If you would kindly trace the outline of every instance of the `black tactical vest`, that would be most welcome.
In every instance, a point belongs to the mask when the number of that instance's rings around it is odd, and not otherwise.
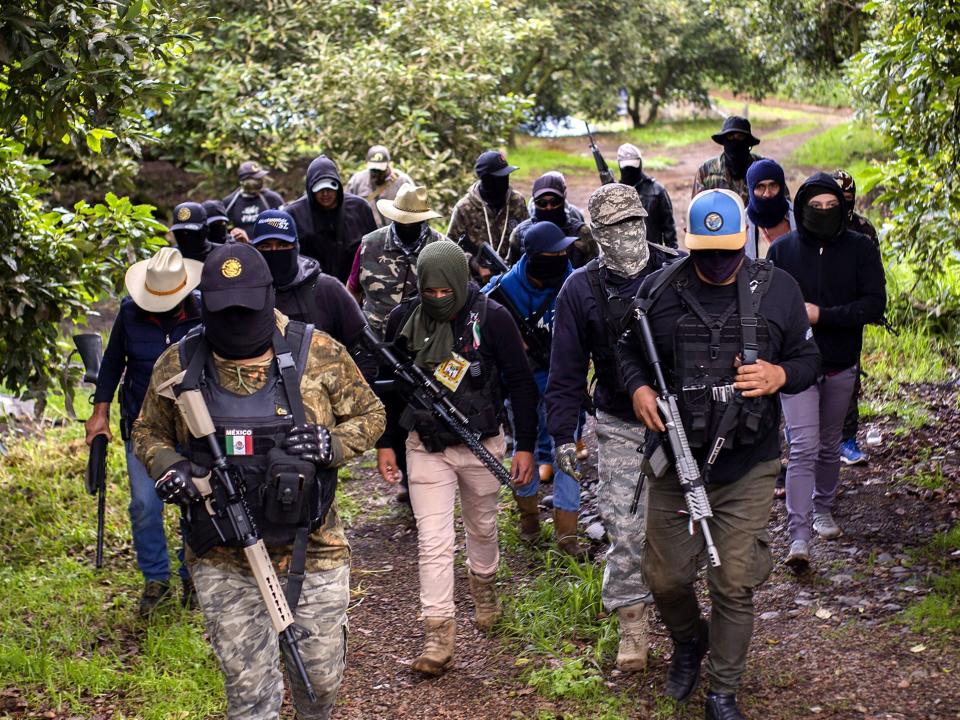
[[[452,402],[469,420],[469,428],[484,438],[498,436],[502,423],[502,406],[499,374],[489,343],[496,340],[484,338],[482,331],[475,336],[480,338],[479,348],[475,346],[474,326],[483,328],[488,306],[488,297],[482,293],[476,291],[469,312],[460,312],[453,329],[455,340],[453,351],[469,362],[469,370],[455,392],[448,392]],[[461,444],[461,440],[430,412],[407,404],[400,419],[400,426],[407,430],[416,430],[428,452],[439,452],[448,447]],[[402,303],[405,307],[399,327],[403,327],[420,300],[419,296]]]
[[[603,320],[606,331],[602,337],[598,338],[591,352],[594,363],[594,379],[605,378],[605,384],[619,391],[626,392],[621,372],[616,357],[616,346],[626,327],[626,319],[633,305],[634,297],[621,297],[608,289],[602,279],[599,259],[595,258],[586,264],[586,271],[592,293],[599,312]]]
[[[249,395],[236,394],[221,387],[211,352],[203,337],[203,328],[199,325],[179,343],[180,365],[186,369],[196,353],[206,353],[206,359],[198,384],[216,429],[216,436],[231,468],[237,471],[242,481],[241,490],[255,524],[267,546],[279,546],[293,543],[298,526],[294,524],[277,524],[267,517],[264,508],[271,504],[266,501],[268,456],[271,450],[278,449],[287,432],[294,424],[294,414],[281,375],[278,358],[271,363],[267,380],[263,387]],[[191,506],[185,526],[185,539],[196,555],[201,556],[217,545],[223,544],[206,510],[201,506]],[[306,364],[313,332],[313,326],[290,320],[284,335],[293,355],[295,376],[298,387]],[[316,479],[303,501],[306,505],[303,513],[311,531],[322,523],[324,510],[320,478]],[[194,464],[208,468],[214,464],[206,439],[191,437],[184,453]]]
[[[690,271],[680,273],[672,282],[687,310],[676,322],[674,337],[674,381],[684,427],[691,447],[698,448],[712,443],[717,435],[721,420],[728,405],[733,402],[742,403],[735,427],[723,430],[727,435],[724,447],[753,444],[764,428],[776,421],[777,407],[772,397],[746,398],[735,395],[732,384],[736,374],[734,363],[738,356],[752,363],[759,357],[770,359],[770,341],[767,321],[756,312],[769,285],[773,267],[767,260],[745,262],[737,277],[737,297],[719,315],[711,316],[705,311],[690,288]]]

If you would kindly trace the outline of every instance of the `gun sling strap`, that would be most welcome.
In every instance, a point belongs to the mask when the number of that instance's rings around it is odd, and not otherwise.
[[[272,342],[281,382],[295,425],[305,425],[307,421],[300,388],[300,375],[298,368],[305,368],[314,330],[314,325],[291,321],[288,325],[288,332],[298,340],[298,356],[295,360],[286,338],[276,330]],[[305,525],[297,528],[292,549],[292,554],[284,593],[291,612],[295,611],[299,601],[305,579],[309,526]],[[209,355],[209,349],[205,339],[200,337],[197,349],[193,353],[181,386],[185,390],[197,388]]]

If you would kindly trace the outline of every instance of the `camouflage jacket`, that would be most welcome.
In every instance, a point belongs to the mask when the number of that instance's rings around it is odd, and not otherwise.
[[[488,241],[505,260],[508,256],[510,235],[517,225],[529,217],[524,198],[511,187],[506,205],[498,211],[492,210],[483,200],[478,191],[479,181],[473,184],[467,194],[457,202],[452,213],[447,235],[451,240],[458,242],[468,255],[473,255],[480,244]],[[476,262],[472,257],[470,261],[471,270],[476,273],[478,267]]]
[[[867,236],[879,247],[879,240],[877,232],[872,223],[864,216],[854,211],[852,218],[847,224],[848,229]]]
[[[714,189],[727,189],[739,194],[745,207],[749,202],[749,196],[746,178],[734,179],[727,170],[723,152],[721,154],[704,162],[697,171],[693,184],[692,197],[705,190]],[[761,156],[751,153],[752,162],[762,159]]]
[[[443,239],[442,235],[425,225],[418,246],[408,254],[398,243],[392,224],[364,236],[361,242],[359,273],[359,282],[363,297],[362,307],[368,323],[373,330],[381,334],[389,312],[403,300],[417,294],[416,262],[419,253],[426,244]]]
[[[383,406],[364,380],[345,347],[323,332],[315,331],[301,383],[301,391],[308,421],[329,427],[344,461],[371,449],[384,430],[386,419]],[[142,410],[133,427],[132,436],[134,451],[154,479],[159,478],[168,467],[183,458],[175,448],[187,446],[189,438],[186,424],[173,401],[158,394],[157,387],[181,371],[179,345],[173,345],[160,356],[155,366]],[[307,569],[314,571],[331,569],[348,563],[350,551],[336,502],[327,514],[325,523],[310,536]],[[213,356],[219,383],[224,389],[237,394],[252,394],[265,384],[272,358],[253,364],[243,364]],[[204,558],[246,569],[248,565],[241,549],[216,546]],[[270,548],[271,555],[282,571],[289,560],[291,546]],[[277,327],[283,332],[290,321],[276,310]]]
[[[365,169],[352,175],[345,186],[347,192],[360,196],[371,206],[378,229],[389,225],[392,221],[382,216],[376,205],[378,199],[394,199],[400,187],[405,183],[415,184],[408,174],[391,168],[385,183],[374,187],[371,182],[369,169]]]

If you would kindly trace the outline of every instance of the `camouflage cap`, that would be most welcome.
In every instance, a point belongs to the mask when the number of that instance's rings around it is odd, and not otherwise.
[[[611,183],[602,186],[591,195],[588,202],[588,209],[592,225],[608,226],[614,225],[629,219],[646,217],[647,213],[635,188],[631,186],[618,183]]]

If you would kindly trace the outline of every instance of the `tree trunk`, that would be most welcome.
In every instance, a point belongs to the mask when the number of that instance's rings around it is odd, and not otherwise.
[[[658,96],[652,100],[650,107],[648,115],[645,124],[649,125],[656,121],[660,105],[660,100]]]
[[[640,98],[638,94],[629,94],[627,102],[627,111],[635,129],[640,128],[642,125],[640,118]]]

